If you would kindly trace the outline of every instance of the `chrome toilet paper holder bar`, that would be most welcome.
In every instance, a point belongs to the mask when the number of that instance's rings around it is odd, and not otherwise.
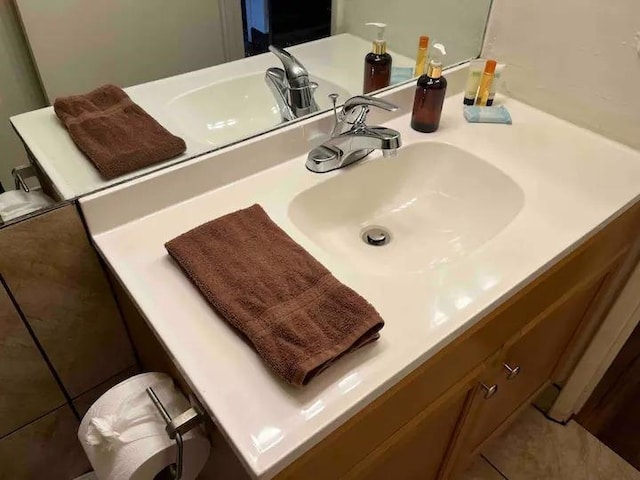
[[[194,406],[172,419],[164,406],[152,388],[149,387],[145,390],[164,421],[166,425],[165,429],[169,437],[176,441],[177,450],[175,467],[174,472],[174,480],[181,480],[183,468],[183,440],[182,436],[203,422],[204,419],[202,413]]]

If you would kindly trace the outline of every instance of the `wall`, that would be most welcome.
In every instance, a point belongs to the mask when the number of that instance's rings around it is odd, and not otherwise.
[[[634,147],[640,149],[640,55],[638,51],[640,39],[640,2],[636,0],[617,0],[611,3],[598,0],[494,0],[482,56],[495,58],[508,64],[504,77],[503,90],[512,96],[558,116]]]
[[[45,101],[34,69],[29,54],[14,7],[11,0],[0,0],[0,181],[6,189],[13,189],[13,183],[10,173],[11,167],[28,162],[22,145],[9,123],[10,116],[38,108],[44,105]]]
[[[386,0],[333,0],[332,5],[333,18],[332,23],[333,33],[351,33],[367,40],[374,40],[377,29],[365,26],[366,22],[382,22],[388,25],[386,35],[389,49],[411,58],[416,58],[419,35],[429,35],[432,42],[442,43],[446,46],[448,53],[444,64],[452,65],[471,58],[477,58],[480,52],[491,0],[401,0],[397,2]]]
[[[44,89],[50,101],[59,96],[84,92],[108,82],[125,87],[203,68],[242,57],[244,52],[230,52],[229,45],[242,45],[242,17],[223,11],[232,7],[231,2],[222,0],[55,0],[15,0],[22,20]],[[234,2],[234,8],[239,9],[239,2]],[[229,41],[225,36],[235,36]]]

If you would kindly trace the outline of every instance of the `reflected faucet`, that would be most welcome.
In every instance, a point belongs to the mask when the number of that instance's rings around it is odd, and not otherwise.
[[[367,96],[355,96],[346,101],[340,114],[336,116],[336,122],[329,139],[309,153],[306,163],[306,168],[315,173],[324,173],[344,167],[363,159],[373,151],[378,149],[382,151],[384,157],[394,156],[401,145],[401,136],[399,132],[389,128],[366,125],[366,119],[371,106],[390,111],[394,111],[398,109],[396,105],[378,98]]]
[[[270,45],[269,50],[281,60],[284,69],[273,67],[266,70],[265,80],[276,100],[283,122],[286,122],[320,110],[314,98],[314,93],[318,86],[316,82],[310,81],[308,71],[293,55],[283,49]]]

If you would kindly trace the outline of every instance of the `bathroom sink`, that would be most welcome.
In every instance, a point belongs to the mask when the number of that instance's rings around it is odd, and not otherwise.
[[[264,73],[256,73],[208,85],[173,98],[166,107],[182,128],[184,134],[198,141],[216,146],[243,139],[272,128],[281,123],[281,117],[275,100],[264,79]],[[321,78],[310,76],[311,80],[318,83],[318,88],[315,94],[315,98],[321,109],[331,108],[332,104],[328,97],[329,93],[338,93],[342,102],[351,96],[349,92],[337,85]]]
[[[449,144],[434,142],[423,142],[401,148],[395,158],[373,158],[346,168],[324,181],[296,196],[289,205],[289,217],[299,230],[327,252],[341,256],[348,264],[375,274],[412,273],[424,272],[454,261],[470,253],[495,236],[509,224],[523,207],[524,199],[523,191],[510,177],[481,158]]]

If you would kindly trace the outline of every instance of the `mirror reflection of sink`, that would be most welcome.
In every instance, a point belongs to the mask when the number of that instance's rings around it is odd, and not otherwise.
[[[272,128],[281,123],[281,117],[275,100],[264,79],[264,73],[257,73],[215,83],[177,96],[169,102],[168,109],[183,129],[185,134],[198,141],[217,146],[248,137]],[[348,91],[331,82],[311,75],[310,79],[319,85],[315,94],[315,98],[321,110],[331,108],[332,104],[328,97],[329,93],[339,93],[341,103],[351,96]]]
[[[289,218],[309,238],[328,252],[342,257],[345,262],[374,274],[413,273],[423,272],[458,259],[484,244],[506,227],[524,206],[523,191],[512,179],[495,167],[474,155],[449,144],[425,142],[410,145],[399,150],[396,158],[376,158],[347,168],[325,181],[301,193],[292,200],[289,209]]]

